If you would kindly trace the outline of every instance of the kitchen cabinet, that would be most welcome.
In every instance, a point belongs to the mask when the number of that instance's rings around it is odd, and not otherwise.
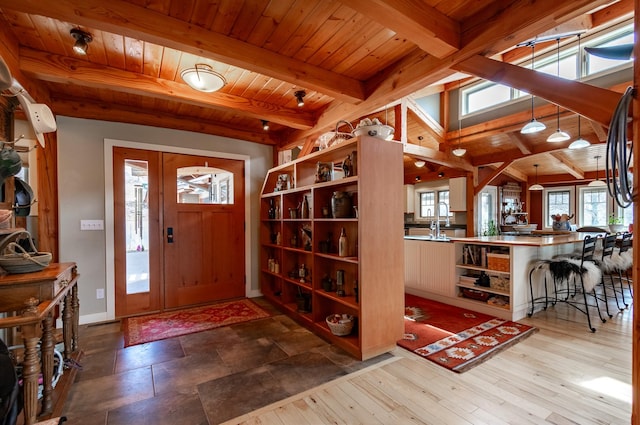
[[[454,268],[445,266],[454,264],[454,244],[450,242],[440,242],[419,240],[405,239],[405,291],[435,299],[439,296],[450,297],[454,296],[454,288],[451,283],[454,279]]]
[[[317,334],[359,359],[364,360],[392,350],[403,333],[404,288],[403,281],[403,200],[402,147],[400,143],[365,136],[346,141],[269,170],[263,185],[261,198],[260,261],[260,282],[262,294],[288,315]],[[354,316],[355,324],[350,336],[337,336],[332,334],[325,320],[329,314],[344,313]],[[332,214],[332,201],[336,192],[348,193],[352,205],[346,214]],[[347,255],[338,255],[338,238],[344,228],[347,239]],[[356,161],[352,171],[345,175],[342,170],[343,160],[348,156]],[[336,286],[339,275],[343,282],[342,292]],[[305,197],[308,210],[301,209]],[[332,279],[332,288],[328,284],[328,278]]]
[[[451,211],[466,211],[467,208],[466,203],[466,192],[467,186],[466,181],[466,177],[450,178],[449,181],[449,202]]]
[[[404,199],[405,213],[411,213],[411,214],[415,213],[415,189],[414,185],[404,185]]]

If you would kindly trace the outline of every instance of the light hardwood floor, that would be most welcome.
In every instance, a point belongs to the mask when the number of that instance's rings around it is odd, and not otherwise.
[[[225,424],[430,424],[559,424],[629,424],[631,415],[631,364],[632,308],[617,314],[605,323],[592,319],[597,329],[595,333],[588,332],[585,316],[565,305],[560,305],[520,321],[538,327],[540,331],[463,374],[451,372],[400,348],[395,349],[393,358],[229,421]],[[612,305],[612,313],[618,310]]]

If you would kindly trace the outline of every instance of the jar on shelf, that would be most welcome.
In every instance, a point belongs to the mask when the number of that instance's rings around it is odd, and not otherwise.
[[[352,215],[352,201],[350,193],[342,191],[334,191],[331,200],[332,216],[335,218],[350,218]]]

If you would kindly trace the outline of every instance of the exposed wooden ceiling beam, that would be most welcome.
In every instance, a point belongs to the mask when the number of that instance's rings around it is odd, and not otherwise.
[[[511,166],[508,167],[507,167],[503,170],[503,174],[507,175],[516,180],[517,181],[524,182],[528,182],[528,175],[516,169]]]
[[[513,161],[504,161],[500,166],[496,168],[487,176],[480,182],[474,187],[474,196],[481,192],[492,180],[501,174],[508,167],[513,164]]]
[[[21,49],[20,67],[24,73],[34,76],[41,80],[66,84],[70,82],[81,86],[98,88],[153,97],[168,100],[178,100],[197,106],[227,110],[234,109],[258,118],[300,129],[312,128],[314,121],[312,115],[298,110],[284,108],[274,105],[220,92],[212,93],[204,93],[192,89],[185,84],[127,71],[66,57],[57,56],[30,49]]]
[[[607,140],[607,135],[608,137],[607,130],[601,125],[591,120],[589,120],[589,124],[590,124],[599,141],[603,142]]]
[[[528,155],[532,153],[532,151],[528,141],[519,133],[509,132],[507,134],[509,138],[514,144],[524,155]]]
[[[270,145],[275,145],[275,134],[262,132],[243,131],[227,126],[223,123],[211,122],[204,120],[172,114],[163,114],[147,112],[138,108],[133,108],[126,105],[108,105],[96,102],[88,102],[84,99],[62,99],[54,97],[50,105],[56,114],[87,119],[136,124],[143,122],[147,125],[163,128],[191,131]]]
[[[455,65],[456,69],[463,71],[497,83],[520,89],[541,97],[562,107],[568,109],[608,127],[614,111],[621,96],[616,92],[576,81],[573,81],[528,69],[476,55]]]
[[[412,111],[417,118],[427,127],[432,134],[439,142],[443,142],[445,138],[445,130],[440,124],[427,114],[425,113],[423,109],[418,106],[414,99],[410,98],[407,98],[406,103],[408,109]]]
[[[549,152],[547,155],[555,160],[558,167],[575,177],[575,178],[580,180],[584,179],[584,171],[568,160],[565,156],[558,152]]]
[[[433,149],[412,144],[406,144],[403,148],[405,154],[409,155],[418,159],[422,159],[426,161],[451,168],[455,168],[467,171],[473,171],[474,167],[464,159],[450,155],[446,153]]]
[[[418,5],[411,1],[388,0],[339,0],[345,4],[402,36],[409,39],[423,50],[439,58],[445,57],[460,49],[460,27],[459,23],[427,4],[422,3]]]
[[[172,48],[273,77],[307,89],[316,90],[346,102],[359,102],[365,98],[362,82],[303,62],[203,28],[123,0],[109,0],[108,7],[103,0],[84,0],[80,2],[72,0],[57,0],[53,2],[38,0],[25,0],[18,2],[11,0],[0,0],[0,7],[27,13],[41,15],[84,26],[118,34]]]
[[[367,82],[366,87],[367,99],[356,105],[346,105],[342,102],[336,101],[329,105],[319,117],[315,128],[311,130],[293,132],[289,140],[285,141],[280,148],[289,148],[296,145],[298,140],[331,128],[338,120],[357,118],[441,80],[455,72],[451,68],[457,63],[476,55],[492,55],[509,48],[519,41],[524,41],[598,7],[609,4],[611,0],[580,0],[569,3],[553,0],[538,0],[534,9],[528,0],[515,0],[497,11],[494,5],[471,17],[461,25],[463,38],[460,50],[445,58],[439,59],[418,49]]]

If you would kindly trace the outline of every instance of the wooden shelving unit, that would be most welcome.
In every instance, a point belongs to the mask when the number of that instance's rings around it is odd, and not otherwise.
[[[392,350],[403,332],[404,287],[403,230],[403,193],[402,144],[364,136],[349,140],[269,170],[263,185],[261,199],[261,288],[263,295],[300,323],[359,359],[364,360]],[[333,313],[348,313],[357,318],[352,333],[347,336],[333,336],[324,319]],[[334,218],[325,211],[330,210],[333,192],[348,192],[356,208],[349,217]],[[339,269],[344,273],[344,297],[333,291],[324,291],[322,284],[323,278],[329,276],[335,284]],[[329,181],[317,181],[316,174],[319,162],[335,170]],[[348,256],[338,256],[338,237],[344,227],[348,241]],[[356,158],[353,174],[344,178],[341,166],[348,154]],[[302,214],[299,208],[305,196],[309,206],[309,215]],[[311,242],[305,241],[303,228],[311,233]],[[280,175],[287,175],[287,179],[278,180]]]
[[[512,311],[511,305],[513,301],[512,262],[513,253],[510,246],[490,245],[492,246],[470,243],[456,243],[456,294],[466,302],[482,308],[483,312],[491,313],[492,309]],[[508,257],[506,270],[497,270],[488,263],[487,255],[498,254]],[[482,273],[486,274],[491,281],[490,286],[479,286],[472,282]],[[464,293],[465,289],[483,293],[487,296],[488,300],[480,300],[474,299]],[[495,281],[500,281],[502,285],[494,285]],[[502,286],[506,283],[506,287]]]

